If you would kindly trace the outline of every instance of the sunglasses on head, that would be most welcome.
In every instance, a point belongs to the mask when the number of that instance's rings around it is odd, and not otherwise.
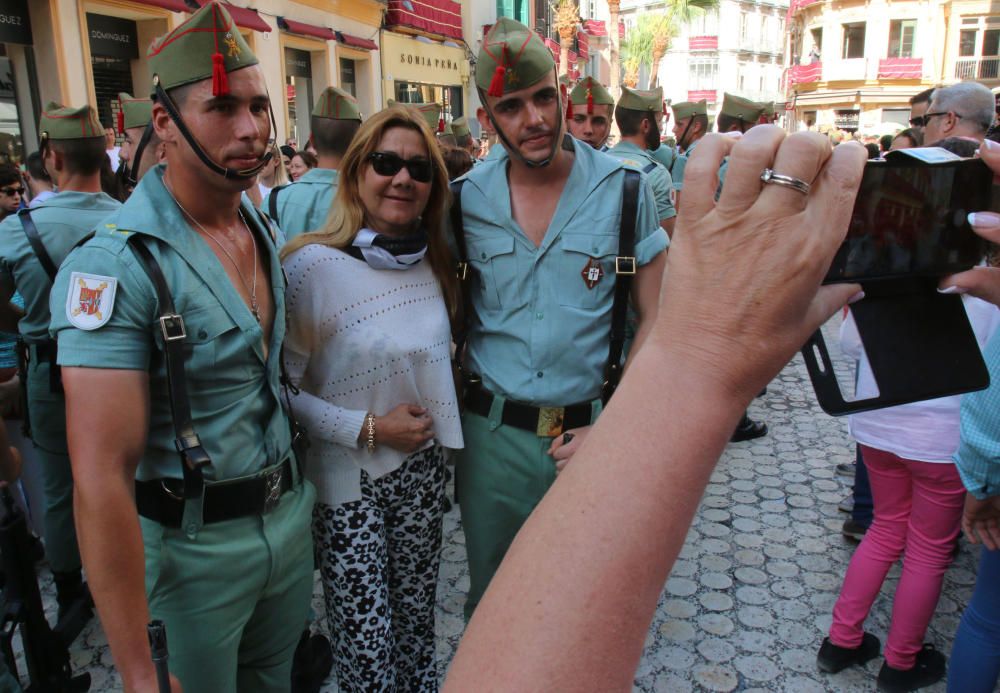
[[[11,196],[18,195],[22,195],[26,192],[23,187],[19,187],[15,188],[11,187],[4,187],[0,189],[0,190],[4,195]]]
[[[418,182],[426,183],[431,181],[433,173],[433,164],[427,159],[413,159],[405,160],[393,153],[387,152],[372,152],[368,157],[372,164],[372,168],[380,176],[394,176],[405,166],[411,178]]]

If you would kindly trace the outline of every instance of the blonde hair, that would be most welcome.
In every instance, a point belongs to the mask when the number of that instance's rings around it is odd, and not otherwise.
[[[282,160],[282,154],[279,147],[276,142],[272,144],[271,151],[273,156],[272,160],[277,162],[274,176],[271,188],[288,185],[291,182]]]
[[[281,251],[282,260],[305,245],[318,244],[342,250],[351,245],[357,233],[365,225],[366,211],[359,192],[360,181],[370,163],[369,156],[376,151],[386,131],[398,126],[418,132],[423,140],[432,166],[431,192],[422,216],[422,222],[428,236],[427,258],[441,287],[450,318],[454,321],[459,305],[456,269],[445,235],[444,222],[451,203],[448,175],[438,143],[420,112],[398,103],[375,114],[362,124],[343,157],[339,171],[338,187],[324,227],[319,230],[299,235],[285,244]]]

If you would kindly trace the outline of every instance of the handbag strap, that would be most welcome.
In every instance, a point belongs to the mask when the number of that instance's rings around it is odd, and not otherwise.
[[[25,208],[18,212],[18,217],[20,221],[25,235],[32,249],[43,269],[46,273],[51,283],[54,283],[57,272],[57,267],[48,253],[43,243],[38,230],[31,216],[31,209]]]
[[[190,405],[184,361],[184,344],[186,333],[183,317],[177,313],[165,277],[159,264],[149,249],[140,239],[140,234],[133,234],[128,237],[128,242],[153,283],[157,298],[160,313],[158,320],[163,342],[171,415],[175,436],[175,446],[182,459],[183,481],[183,496],[185,500],[184,520],[183,527],[189,531],[192,527],[188,516],[190,501],[197,501],[197,522],[200,529],[201,507],[204,491],[203,469],[211,460],[194,429]]]
[[[270,190],[268,200],[268,216],[273,220],[275,224],[279,224],[277,204],[278,200],[278,193],[289,186],[286,185],[279,185]]]
[[[637,217],[640,176],[639,172],[625,169],[624,174],[618,256],[615,260],[616,281],[612,308],[609,353],[604,375],[601,397],[605,404],[609,401],[620,381],[622,373],[622,357],[626,335],[628,304],[633,278],[637,270],[635,254],[635,230]]]

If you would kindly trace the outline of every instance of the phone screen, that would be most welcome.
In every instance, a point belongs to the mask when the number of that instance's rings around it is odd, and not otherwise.
[[[869,162],[866,166],[851,218],[847,237],[835,256],[825,282],[857,281],[919,276],[932,277],[970,268],[982,260],[986,250],[986,242],[973,232],[967,220],[968,212],[990,210],[992,183],[992,173],[980,159],[965,159],[931,164],[900,157],[892,160]]]

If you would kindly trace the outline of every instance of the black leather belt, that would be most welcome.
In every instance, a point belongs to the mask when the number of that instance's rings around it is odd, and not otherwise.
[[[592,420],[592,403],[586,402],[560,407],[539,407],[510,400],[505,400],[501,420],[503,424],[532,432],[541,437],[553,437],[561,434],[566,430],[590,425]],[[464,402],[468,411],[485,417],[489,416],[495,396],[477,383],[469,383],[466,387]]]
[[[45,340],[47,341],[27,343],[28,347],[39,361],[44,360],[49,360],[54,364],[57,354],[57,344],[55,340]]]
[[[266,514],[276,507],[281,498],[293,485],[293,477],[290,459],[286,459],[281,465],[266,473],[247,479],[229,482],[205,483],[203,517],[206,524],[249,516]],[[182,494],[183,482],[179,479],[158,479],[147,481],[136,481],[135,488],[137,510],[140,515],[168,527],[180,528],[184,506]]]

